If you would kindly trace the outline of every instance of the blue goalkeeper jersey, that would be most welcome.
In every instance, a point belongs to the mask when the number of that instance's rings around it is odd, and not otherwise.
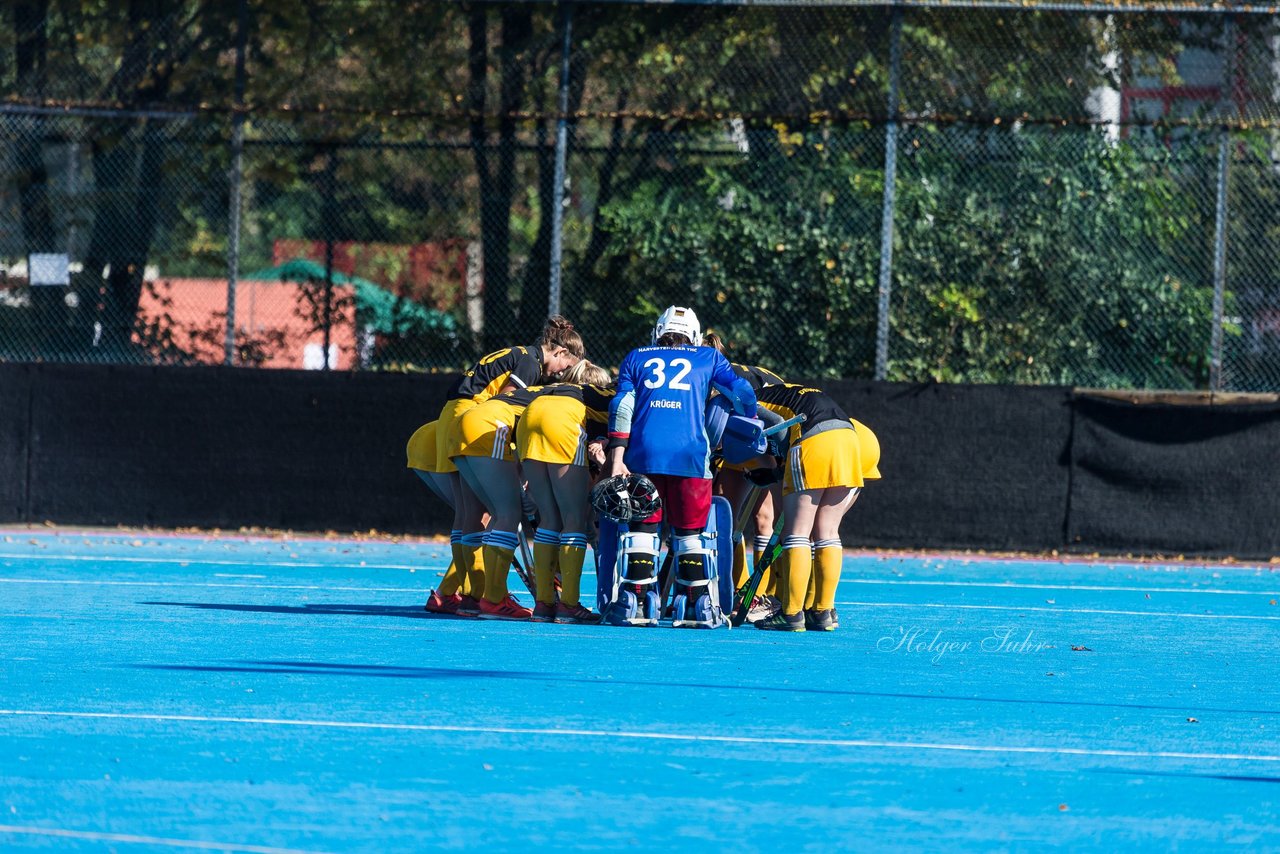
[[[710,477],[710,450],[705,428],[705,409],[709,394],[714,389],[725,395],[739,414],[755,415],[756,399],[750,384],[738,376],[723,355],[709,347],[673,347],[651,346],[632,350],[621,363],[616,396],[610,404],[609,431],[611,442],[626,444],[624,462],[629,470],[640,473],[702,478]]]

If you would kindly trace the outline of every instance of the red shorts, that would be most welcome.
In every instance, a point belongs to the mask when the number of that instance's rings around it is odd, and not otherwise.
[[[642,522],[649,523],[659,523],[665,518],[669,526],[700,531],[705,529],[711,508],[712,480],[708,478],[697,478],[667,475],[646,475],[653,481],[662,500],[662,508]]]

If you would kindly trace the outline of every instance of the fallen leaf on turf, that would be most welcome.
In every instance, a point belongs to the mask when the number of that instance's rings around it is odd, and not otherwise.
[[[1058,805],[1059,812],[1060,811],[1068,811],[1069,809],[1068,805],[1064,803]]]
[[[1199,722],[1197,718],[1192,717],[1188,717],[1187,722],[1197,723]]]
[[[1079,646],[1073,645],[1070,647],[1072,651],[1092,651],[1091,648],[1084,646]]]

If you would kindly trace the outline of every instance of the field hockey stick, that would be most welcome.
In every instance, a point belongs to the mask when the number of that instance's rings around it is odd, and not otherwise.
[[[733,627],[740,627],[745,621],[765,572],[782,552],[781,535],[784,525],[784,515],[779,513],[772,535],[763,552],[761,561],[755,566],[752,574],[736,594],[739,599],[739,603],[729,621]]]
[[[527,569],[522,565],[520,560],[513,555],[511,563],[531,596],[536,600],[536,582],[533,574],[535,566],[523,525],[518,525],[517,530],[517,535],[520,551]]]

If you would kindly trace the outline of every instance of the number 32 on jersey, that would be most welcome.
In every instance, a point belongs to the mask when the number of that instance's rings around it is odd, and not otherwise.
[[[684,391],[691,390],[691,385],[683,381],[692,369],[692,363],[686,358],[675,358],[668,362],[661,358],[654,357],[645,361],[643,366],[651,373],[650,377],[644,380],[645,387],[652,389],[657,389],[665,387],[678,391]],[[673,372],[668,378],[668,370]]]

